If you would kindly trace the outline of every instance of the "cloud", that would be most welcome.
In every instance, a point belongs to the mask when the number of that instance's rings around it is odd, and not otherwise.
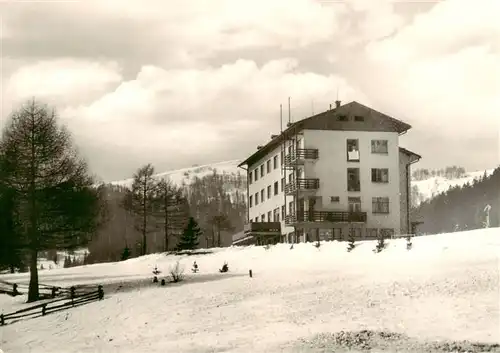
[[[12,101],[17,102],[34,97],[44,100],[57,102],[61,105],[90,103],[94,98],[103,94],[109,89],[121,81],[122,77],[119,72],[119,68],[115,62],[103,63],[63,58],[55,60],[47,60],[20,67],[11,74],[6,85],[4,94]]]
[[[450,0],[438,3],[431,11],[416,17],[413,23],[403,28],[394,37],[370,44],[366,51],[371,70],[376,72],[383,85],[383,90],[378,90],[386,103],[398,111],[412,116],[412,120],[423,126],[438,133],[444,138],[462,139],[489,131],[498,131],[500,104],[500,24],[493,14],[500,12],[500,2],[488,0],[480,1],[481,5],[461,0]]]
[[[223,156],[230,158],[241,158],[242,152],[262,143],[279,130],[279,103],[283,104],[284,121],[287,120],[287,96],[292,96],[292,115],[295,120],[311,114],[313,98],[316,111],[328,109],[328,104],[334,102],[336,89],[340,87],[346,98],[355,99],[360,95],[339,76],[323,76],[311,73],[294,72],[298,65],[298,61],[284,58],[259,67],[253,61],[239,60],[231,64],[200,70],[170,70],[149,66],[143,67],[134,80],[122,82],[116,89],[89,105],[68,108],[62,113],[65,123],[76,133],[78,141],[84,145],[90,143],[119,154],[134,154],[150,160],[159,161],[169,156],[178,161],[182,158],[188,164],[200,162],[200,157]]]
[[[151,162],[160,170],[188,165],[243,157],[279,130],[279,105],[283,104],[284,121],[288,119],[287,98],[291,97],[291,119],[296,120],[327,109],[339,94],[343,102],[356,100],[410,123],[415,127],[402,141],[406,146],[425,156],[423,162],[440,166],[446,162],[460,164],[467,158],[466,167],[473,168],[479,158],[469,157],[472,144],[484,162],[495,160],[495,153],[476,141],[498,141],[498,115],[500,100],[500,26],[494,15],[500,12],[498,0],[449,0],[440,2],[416,16],[400,11],[393,1],[356,0],[333,4],[312,0],[245,1],[241,0],[199,0],[177,3],[151,0],[146,7],[138,0],[124,2],[92,0],[69,4],[18,5],[9,7],[4,16],[4,77],[11,77],[4,87],[9,102],[22,97],[36,95],[56,105],[97,172],[107,179],[125,177],[141,164]]]

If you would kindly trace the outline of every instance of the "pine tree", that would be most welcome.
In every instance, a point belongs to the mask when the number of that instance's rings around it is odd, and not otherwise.
[[[202,234],[198,224],[193,217],[190,217],[188,221],[187,225],[177,245],[177,250],[194,250],[199,244],[199,238]]]
[[[157,183],[153,176],[154,174],[154,168],[150,163],[138,169],[138,170],[134,175],[131,189],[127,193],[124,200],[124,204],[125,208],[133,213],[136,217],[136,228],[141,232],[142,236],[141,249],[142,255],[146,255],[147,251],[147,234],[156,229],[155,226],[153,217],[153,213],[156,202],[157,187]]]
[[[377,244],[375,249],[373,250],[377,253],[381,252],[385,247],[386,246],[385,241],[384,235],[380,230],[377,237]]]
[[[350,252],[354,249],[356,245],[355,246],[355,241],[354,232],[350,229],[349,228],[348,239],[348,246],[347,251]]]
[[[11,115],[11,120],[3,133],[3,138],[0,142],[0,156],[3,156],[1,182],[16,194],[16,210],[18,218],[22,224],[23,249],[29,256],[30,280],[28,294],[28,303],[39,299],[38,270],[38,254],[49,249],[62,249],[85,245],[96,231],[103,220],[103,207],[101,189],[95,187],[93,178],[89,175],[86,163],[78,156],[69,133],[64,127],[59,126],[55,111],[32,100],[23,105]]]
[[[169,180],[161,179],[157,184],[157,188],[155,214],[162,224],[164,232],[164,251],[166,252],[170,250],[170,241],[172,237],[172,231],[181,230],[184,226],[188,217],[187,212],[184,212],[186,209],[187,202],[182,193],[182,190],[175,185]]]
[[[130,258],[131,253],[129,247],[127,246],[125,246],[121,255],[121,261],[124,261]]]

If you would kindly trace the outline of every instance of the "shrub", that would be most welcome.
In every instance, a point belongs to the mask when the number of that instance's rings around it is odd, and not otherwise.
[[[180,265],[179,261],[177,261],[175,265],[176,266],[171,267],[170,270],[170,275],[172,278],[172,282],[176,283],[182,281],[184,277],[184,270]]]

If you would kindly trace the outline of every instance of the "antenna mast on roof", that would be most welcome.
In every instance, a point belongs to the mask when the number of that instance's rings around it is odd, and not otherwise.
[[[292,98],[288,97],[288,111],[289,117],[288,121],[289,119],[288,123],[291,124],[291,115],[290,100]]]
[[[280,104],[280,133],[283,133],[283,123],[282,108],[282,104]]]

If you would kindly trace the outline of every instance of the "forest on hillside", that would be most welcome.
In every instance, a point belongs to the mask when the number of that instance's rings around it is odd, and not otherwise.
[[[245,203],[244,194],[246,179],[239,173],[218,174],[216,169],[211,175],[192,179],[187,184],[177,185],[170,181],[156,176],[154,167],[147,163],[136,170],[130,188],[97,182],[74,143],[70,131],[61,125],[55,108],[32,99],[22,104],[12,112],[0,136],[0,272],[30,271],[28,301],[39,300],[38,272],[41,258],[58,261],[62,252],[68,255],[64,260],[65,267],[93,263],[124,260],[133,257],[158,252],[191,250],[201,247],[230,246],[233,232],[242,230],[245,217]]]
[[[178,187],[174,186],[181,196],[182,202],[169,206],[168,219],[165,223],[165,214],[154,215],[148,220],[146,254],[174,250],[182,234],[184,228],[189,217],[193,217],[197,222],[201,230],[202,234],[199,240],[199,247],[207,248],[230,245],[232,241],[232,234],[243,229],[246,211],[245,196],[237,190],[243,189],[246,182],[245,176],[238,174],[219,174],[215,169],[212,174],[201,177],[196,177],[188,184],[184,183]],[[108,220],[88,245],[89,255],[85,262],[90,263],[109,261],[118,261],[122,258],[124,249],[128,248],[129,257],[139,256],[143,254],[141,229],[137,229],[137,221],[132,212],[122,205],[129,189],[125,187],[109,184],[105,185],[108,214]],[[168,236],[168,246],[165,245],[165,236]],[[164,230],[167,223],[168,232]]]
[[[480,178],[462,186],[456,186],[451,188],[447,191],[427,201],[422,203],[412,211],[414,220],[425,222],[419,226],[419,231],[425,233],[429,234],[477,229],[482,228],[487,226],[487,220],[485,208],[489,205],[491,209],[489,213],[489,227],[500,227],[500,166],[488,177],[486,173]]]
[[[442,169],[437,169],[431,170],[424,168],[416,169],[412,174],[412,180],[417,181],[425,180],[434,177],[442,177],[448,179],[455,179],[463,177],[467,174],[465,168],[457,166],[449,166]]]

